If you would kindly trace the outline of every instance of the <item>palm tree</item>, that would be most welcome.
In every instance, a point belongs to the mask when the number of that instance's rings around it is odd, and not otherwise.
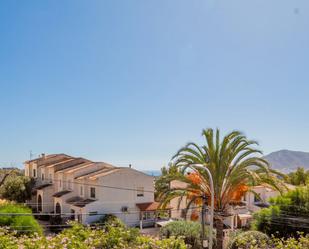
[[[253,147],[258,144],[257,142],[249,140],[240,131],[234,131],[228,134],[221,140],[218,128],[214,133],[213,129],[205,129],[202,134],[206,142],[202,147],[194,143],[190,143],[179,150],[172,160],[173,165],[178,166],[179,174],[165,175],[164,180],[168,182],[175,180],[185,183],[185,187],[169,188],[159,194],[163,206],[170,202],[170,200],[178,197],[180,202],[185,199],[187,203],[187,210],[193,205],[198,206],[204,201],[210,200],[210,189],[208,177],[205,170],[197,168],[194,172],[189,167],[196,164],[201,164],[209,169],[212,175],[214,183],[215,201],[215,226],[217,231],[216,236],[218,249],[222,249],[223,241],[223,218],[226,214],[231,202],[240,201],[241,197],[248,191],[250,191],[250,187],[255,185],[264,184],[281,192],[282,186],[276,175],[278,173],[271,169],[266,161],[259,156],[262,152]]]

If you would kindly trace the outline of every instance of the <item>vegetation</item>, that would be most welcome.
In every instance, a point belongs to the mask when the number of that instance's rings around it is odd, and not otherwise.
[[[70,229],[65,229],[64,231],[53,237],[49,237],[41,236],[36,234],[32,236],[25,236],[15,237],[16,234],[3,229],[0,230],[0,249],[4,248],[15,249],[38,249],[36,248],[46,249],[50,248],[59,249],[65,248],[70,249],[90,249],[94,248],[101,249],[127,249],[131,248],[150,249],[186,249],[184,242],[180,239],[169,238],[169,239],[158,240],[148,237],[139,235],[137,230],[118,227],[110,225],[105,228],[109,230],[107,233],[105,229],[92,229],[89,227],[85,227],[75,222]]]
[[[13,173],[15,174],[10,174],[5,180],[0,188],[0,194],[2,198],[12,201],[17,201],[15,202],[23,203],[27,200],[31,198],[31,192],[34,184],[34,180],[22,175],[20,175]]]
[[[185,242],[185,244],[190,245],[192,249],[196,249],[201,248],[201,224],[196,222],[190,221],[174,221],[165,226],[160,229],[160,236],[163,238],[171,238],[169,237],[183,238]]]
[[[236,249],[240,248],[244,249],[259,248],[264,248],[268,245],[270,241],[269,237],[265,234],[261,232],[255,231],[249,231],[241,233],[229,242],[229,249]]]
[[[299,231],[309,233],[308,219],[309,215],[309,186],[299,187],[286,193],[281,196],[276,197],[270,199],[271,207],[264,209],[254,215],[255,220],[253,224],[254,228],[265,233],[269,235],[274,235],[278,237],[282,237],[297,236]]]
[[[96,225],[102,227],[108,227],[110,225],[114,226],[112,227],[117,227],[124,228],[125,226],[125,225],[119,218],[112,214],[108,214],[101,217],[101,218],[91,224]]]
[[[299,186],[301,185],[305,185],[309,183],[309,170],[306,171],[303,167],[298,167],[296,171],[288,174],[287,182],[293,185]]]
[[[205,139],[205,145],[201,146],[191,142],[179,150],[172,160],[173,165],[178,168],[178,174],[169,174],[162,176],[161,181],[166,182],[168,185],[171,181],[176,180],[185,183],[186,187],[182,188],[168,188],[160,192],[159,196],[162,201],[163,206],[169,203],[169,201],[176,197],[180,197],[179,200],[183,200],[184,197],[187,201],[187,209],[191,206],[200,207],[204,200],[209,206],[210,188],[208,176],[204,170],[193,166],[194,172],[189,168],[195,164],[200,164],[208,168],[212,175],[214,180],[215,202],[215,212],[216,210],[215,222],[217,233],[217,248],[221,249],[223,245],[223,216],[226,212],[228,207],[231,202],[239,202],[246,191],[248,191],[252,185],[264,184],[281,191],[282,186],[275,174],[279,174],[270,168],[267,162],[257,155],[262,153],[253,147],[258,143],[247,139],[242,133],[237,131],[231,132],[221,139],[219,129],[215,132],[211,129],[206,129],[202,134]]]
[[[298,238],[291,237],[287,239],[283,239],[275,238],[274,237],[270,238],[266,235],[260,232],[254,231],[249,231],[247,232],[243,232],[239,234],[234,238],[230,242],[228,248],[231,249],[300,249],[309,248],[309,235],[305,236],[303,234],[299,234]]]
[[[32,234],[36,233],[40,234],[42,233],[42,229],[38,223],[35,219],[31,214],[31,210],[29,208],[15,204],[11,203],[4,203],[0,204],[0,226],[4,226],[8,227],[16,232],[18,235],[23,234]],[[10,215],[8,214],[30,214],[28,215]]]

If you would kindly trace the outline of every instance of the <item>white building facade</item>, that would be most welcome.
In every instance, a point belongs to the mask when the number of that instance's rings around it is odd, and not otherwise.
[[[158,205],[154,200],[154,178],[130,167],[116,167],[106,163],[99,162],[95,162],[82,158],[76,158],[64,154],[44,155],[36,159],[25,162],[25,175],[36,179],[36,184],[33,193],[33,197],[29,204],[36,208],[36,211],[43,214],[57,214],[67,218],[77,220],[84,224],[88,224],[97,220],[106,214],[113,214],[118,217],[130,226],[139,226],[141,221],[153,220],[154,216],[149,214],[157,210],[148,210],[145,216],[145,211],[143,207],[153,207]]]

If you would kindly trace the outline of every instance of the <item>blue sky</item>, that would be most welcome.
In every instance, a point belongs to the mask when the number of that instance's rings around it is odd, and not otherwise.
[[[95,160],[105,161],[122,166],[130,164],[139,169],[157,169],[166,164],[174,153],[188,141],[202,142],[201,129],[209,127],[218,127],[224,132],[236,129],[243,131],[248,137],[259,141],[262,150],[266,153],[281,149],[309,151],[308,129],[309,125],[309,67],[309,2],[305,0],[206,0],[186,1],[182,0],[78,1],[18,1],[8,0],[0,2],[0,112],[1,116],[0,143],[0,161],[2,165],[18,165],[29,158],[29,149],[35,154],[62,152]]]

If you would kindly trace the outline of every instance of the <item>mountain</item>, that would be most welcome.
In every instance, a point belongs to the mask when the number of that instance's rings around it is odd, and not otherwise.
[[[159,170],[147,170],[142,172],[144,172],[144,173],[148,175],[157,177],[161,175],[161,171]]]
[[[308,152],[304,152],[287,150],[281,150],[269,154],[264,157],[271,165],[273,168],[281,171],[285,173],[287,173],[293,171],[298,167],[303,167],[307,169],[309,169],[309,154]]]

